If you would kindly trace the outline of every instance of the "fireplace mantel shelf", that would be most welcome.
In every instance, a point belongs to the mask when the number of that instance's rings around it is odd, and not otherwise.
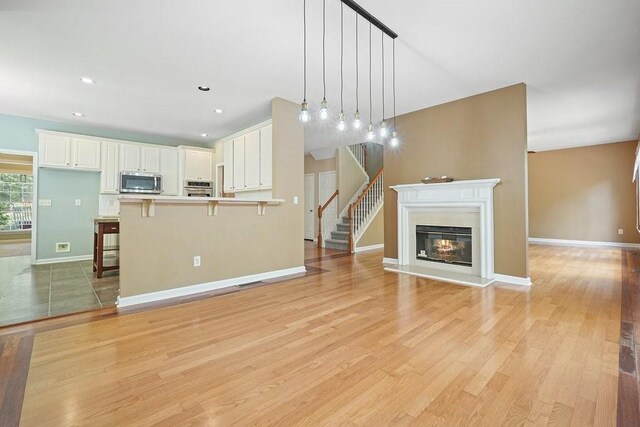
[[[493,187],[501,182],[499,178],[494,178],[490,179],[468,180],[455,181],[443,183],[432,183],[426,184],[422,183],[406,184],[391,186],[390,188],[398,192],[416,190],[427,190],[430,188],[436,189],[453,188],[466,187],[470,188],[487,187]]]

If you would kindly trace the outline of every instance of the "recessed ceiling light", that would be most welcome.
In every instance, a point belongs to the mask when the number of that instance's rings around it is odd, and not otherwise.
[[[218,109],[214,109],[214,112],[218,114],[220,114],[224,111],[222,109],[216,108]]]
[[[80,112],[73,112],[72,114],[77,117],[84,117],[84,114]]]
[[[81,77],[80,80],[81,81],[84,83],[89,84],[95,84],[95,81],[92,79],[88,77]]]
[[[201,135],[202,137],[206,137],[209,135],[205,133],[202,133]]]
[[[205,91],[205,92],[210,90],[210,87],[206,86],[198,86],[198,89],[201,91]]]

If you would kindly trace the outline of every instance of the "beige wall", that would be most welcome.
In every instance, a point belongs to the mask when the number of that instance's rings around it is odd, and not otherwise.
[[[154,218],[141,218],[139,204],[121,203],[121,244],[120,295],[125,297],[259,273],[298,267],[304,265],[304,203],[292,204],[294,195],[303,200],[304,184],[303,176],[304,136],[302,127],[297,119],[298,105],[281,99],[275,99],[272,104],[273,132],[273,197],[286,200],[280,206],[267,206],[266,216],[258,216],[256,205],[238,206],[220,205],[217,216],[208,217],[205,204],[157,204]],[[193,268],[193,255],[202,257],[202,267]]]
[[[384,208],[382,208],[376,215],[360,239],[356,244],[356,247],[361,248],[375,245],[379,245],[384,243]]]
[[[304,174],[313,174],[314,176],[314,236],[317,236],[318,228],[317,213],[317,209],[320,203],[325,203],[327,200],[319,201],[319,172],[325,172],[336,171],[336,158],[317,160],[310,155],[304,155]],[[336,175],[336,184],[338,179]]]
[[[529,212],[531,237],[576,240],[640,243],[640,235],[636,230],[636,203],[635,188],[632,177],[637,140],[617,143],[542,152],[529,155]],[[624,235],[618,235],[618,229],[624,229]]]
[[[397,149],[386,148],[384,157],[385,181],[385,257],[397,258],[397,193],[387,187],[392,185],[416,183],[425,176],[449,175],[458,180],[471,179],[500,178],[503,182],[494,188],[495,268],[496,273],[528,278],[527,241],[528,232],[527,205],[527,160],[526,85],[519,84],[513,86],[410,113],[397,117],[397,129],[402,142]]]
[[[339,195],[338,198],[338,213],[342,212],[348,204],[351,199],[362,185],[368,180],[368,177],[359,165],[353,156],[348,152],[348,148],[343,146],[338,148],[337,159],[338,175],[337,173]]]

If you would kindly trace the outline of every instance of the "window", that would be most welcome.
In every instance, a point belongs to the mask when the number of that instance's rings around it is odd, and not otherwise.
[[[31,210],[33,194],[33,176],[13,173],[0,173],[0,231],[7,231],[26,230],[31,229],[32,224],[31,219]]]

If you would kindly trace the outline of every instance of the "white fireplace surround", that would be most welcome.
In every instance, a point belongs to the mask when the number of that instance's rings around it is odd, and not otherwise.
[[[499,177],[492,179],[456,181],[448,183],[399,185],[390,187],[398,193],[397,203],[398,239],[398,266],[386,266],[387,271],[394,271],[467,285],[486,286],[495,281],[494,266],[494,230],[493,189],[500,181]],[[479,240],[479,244],[474,246],[480,248],[480,256],[473,259],[479,263],[479,270],[476,265],[470,273],[452,271],[447,265],[439,267],[433,262],[434,268],[425,268],[415,264],[416,254],[411,252],[412,242],[415,238],[415,230],[411,230],[411,216],[437,211],[441,213],[450,211],[451,213],[465,211],[479,213],[479,227],[474,228],[474,241]]]

